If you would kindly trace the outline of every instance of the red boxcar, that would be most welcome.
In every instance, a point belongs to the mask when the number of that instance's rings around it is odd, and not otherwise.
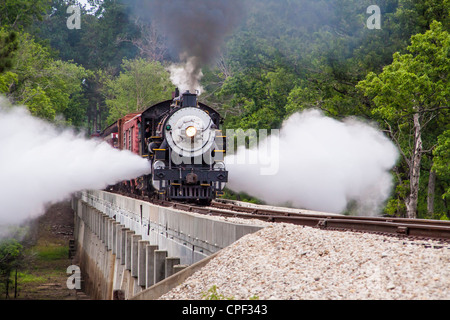
[[[124,150],[128,150],[138,155],[142,156],[140,149],[140,142],[141,114],[139,113],[133,113],[135,114],[130,114],[119,120],[118,123],[119,149]]]
[[[101,136],[101,138],[115,148],[122,150],[128,150],[140,156],[148,157],[148,155],[142,155],[140,150],[141,140],[141,113],[133,113],[125,116],[114,123],[104,130]],[[124,181],[114,186],[109,187],[109,189],[127,193],[138,193],[144,186],[144,182],[142,177],[129,181]]]

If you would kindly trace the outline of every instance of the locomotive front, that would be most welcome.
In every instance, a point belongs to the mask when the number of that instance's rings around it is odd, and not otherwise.
[[[223,190],[228,179],[228,173],[225,167],[224,159],[226,148],[225,138],[219,129],[220,117],[217,112],[203,104],[198,104],[198,95],[187,92],[174,99],[169,112],[161,120],[157,126],[157,134],[159,141],[153,140],[148,147],[152,164],[152,186],[160,194],[160,198],[171,200],[195,200],[205,203],[223,194]]]

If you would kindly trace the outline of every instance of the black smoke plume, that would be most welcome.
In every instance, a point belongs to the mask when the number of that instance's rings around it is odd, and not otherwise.
[[[239,0],[152,0],[148,1],[140,1],[137,10],[142,13],[150,13],[151,18],[167,37],[170,45],[178,53],[181,64],[172,69],[172,80],[183,89],[194,90],[200,88],[199,82],[202,76],[202,67],[211,62],[216,55],[225,38],[241,20],[244,9],[243,1]]]

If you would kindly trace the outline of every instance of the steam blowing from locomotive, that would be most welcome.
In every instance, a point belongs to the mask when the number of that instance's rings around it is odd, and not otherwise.
[[[227,155],[226,162],[230,175],[229,188],[237,192],[243,192],[263,200],[269,204],[328,212],[341,213],[348,210],[355,214],[369,216],[379,214],[391,192],[393,183],[390,171],[395,165],[398,157],[398,151],[394,145],[377,127],[365,122],[352,118],[340,121],[325,116],[317,110],[309,110],[295,114],[287,119],[280,130],[272,130],[272,134],[261,137],[247,149],[241,144],[236,153]],[[246,136],[251,140],[257,135],[246,130]],[[227,131],[227,135],[231,138],[231,134]]]
[[[70,129],[57,128],[52,124],[32,116],[25,107],[11,106],[6,98],[0,97],[0,239],[2,230],[1,225],[21,223],[29,218],[42,214],[47,204],[58,202],[70,197],[72,193],[86,189],[102,189],[125,179],[130,179],[146,174],[151,170],[147,161],[127,151],[122,151],[111,148],[108,144],[94,139],[86,139],[82,134],[78,134]]]

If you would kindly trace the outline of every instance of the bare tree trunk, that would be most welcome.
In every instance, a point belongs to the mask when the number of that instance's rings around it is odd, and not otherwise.
[[[9,289],[10,277],[11,276],[7,275],[5,292],[6,294],[5,299],[9,299]],[[10,270],[7,271],[10,273]]]
[[[429,215],[431,219],[434,213],[434,204],[435,194],[436,176],[436,172],[435,172],[432,167],[429,174],[428,190],[427,205],[427,209],[428,215]]]
[[[94,119],[94,125],[93,132],[94,134],[97,133],[98,127],[98,101],[95,106]]]
[[[414,116],[414,147],[410,169],[410,193],[406,201],[407,215],[408,218],[413,219],[417,218],[418,193],[419,191],[420,169],[422,152],[421,127],[419,119],[419,115],[417,112]]]
[[[18,274],[18,270],[16,266],[15,273],[15,278],[14,293],[14,297],[16,300],[17,296],[17,286]]]

